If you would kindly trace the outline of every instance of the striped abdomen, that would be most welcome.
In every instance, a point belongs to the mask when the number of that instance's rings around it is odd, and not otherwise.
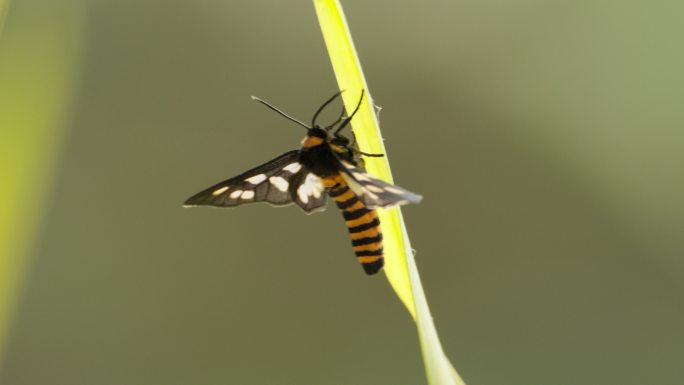
[[[369,275],[377,273],[383,266],[383,255],[382,234],[379,225],[379,221],[376,210],[368,209],[350,188],[344,179],[341,175],[335,175],[330,177],[322,178],[328,194],[342,211],[352,241],[352,245],[358,261]]]

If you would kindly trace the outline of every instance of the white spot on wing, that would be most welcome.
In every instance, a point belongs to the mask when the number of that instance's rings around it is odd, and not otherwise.
[[[364,190],[362,186],[355,180],[352,177],[345,173],[342,173],[343,176],[348,185],[351,189],[356,195],[362,195]]]
[[[245,181],[251,183],[249,184],[255,185],[261,183],[265,180],[266,180],[266,175],[262,174],[259,174],[246,179],[245,180]]]
[[[212,192],[212,195],[215,196],[219,195],[228,190],[229,188],[230,187],[226,186]]]
[[[321,195],[324,188],[320,178],[316,176],[312,173],[309,173],[303,183],[298,187],[297,194],[300,200],[305,204],[307,204],[309,200],[309,196],[313,196],[315,199],[319,199]]]
[[[290,172],[292,174],[297,173],[301,168],[302,167],[300,163],[296,163],[296,162],[283,167],[283,170]]]
[[[255,195],[255,192],[251,190],[247,190],[243,191],[240,197],[242,199],[248,200],[249,199],[253,199]]]
[[[371,192],[366,192],[365,194],[371,199],[375,201],[376,201],[380,198],[377,195]]]
[[[288,181],[283,178],[279,176],[273,176],[269,178],[269,182],[274,186],[280,191],[285,193],[288,189],[289,185]]]
[[[307,205],[308,201],[308,195],[304,185],[303,185],[301,186],[300,186],[297,193],[299,197],[300,201]]]
[[[230,194],[230,198],[233,199],[235,199],[239,197],[243,192],[242,190],[235,190]]]
[[[394,186],[389,186],[385,187],[385,189],[390,192],[396,194],[404,194],[404,191]]]
[[[353,175],[357,180],[362,181],[369,181],[371,180],[366,174],[358,172],[352,172]]]
[[[373,185],[366,185],[365,188],[370,191],[376,193],[382,193],[384,190],[381,188],[377,186]]]

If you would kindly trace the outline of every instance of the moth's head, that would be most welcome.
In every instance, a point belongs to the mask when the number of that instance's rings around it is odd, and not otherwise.
[[[310,148],[319,146],[328,141],[328,133],[325,129],[315,126],[308,129],[307,135],[302,140],[301,144],[303,148]]]
[[[307,136],[319,138],[323,139],[327,139],[329,135],[327,130],[326,129],[316,125],[316,126],[309,128],[308,131]]]

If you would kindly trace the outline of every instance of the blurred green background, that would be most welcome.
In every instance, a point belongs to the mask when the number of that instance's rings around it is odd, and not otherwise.
[[[368,278],[356,264],[338,211],[308,216],[293,207],[276,209],[260,204],[233,210],[181,209],[188,195],[298,146],[304,131],[249,99],[257,94],[305,121],[336,86],[311,1],[11,0],[0,41],[0,62],[9,62],[24,50],[38,53],[32,62],[60,81],[59,105],[47,137],[20,124],[0,128],[7,135],[31,133],[53,155],[33,169],[41,182],[28,198],[2,204],[28,209],[27,247],[17,249],[28,262],[12,317],[0,375],[0,385],[69,384],[420,384],[425,382],[414,325],[382,276]],[[468,384],[681,384],[684,373],[684,175],[684,81],[682,1],[343,1],[374,100],[382,107],[381,123],[397,183],[425,195],[424,203],[404,210],[428,298],[447,354]],[[28,66],[9,67],[2,80],[13,79],[26,93],[41,95],[45,79],[35,77]],[[0,83],[4,116],[41,106],[6,104],[15,97]]]

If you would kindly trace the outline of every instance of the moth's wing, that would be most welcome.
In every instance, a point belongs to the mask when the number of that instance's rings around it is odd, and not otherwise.
[[[383,208],[412,203],[418,203],[422,200],[422,196],[414,193],[403,188],[383,181],[368,174],[363,170],[347,162],[340,160],[341,166],[341,173],[352,190],[369,209]]]
[[[286,153],[268,162],[239,175],[219,183],[192,196],[183,203],[185,207],[195,206],[233,207],[241,204],[259,202],[266,202],[279,206],[292,204],[291,185],[294,178],[301,173],[303,167],[299,162],[298,149]]]
[[[308,214],[318,211],[325,210],[328,196],[321,179],[309,170],[304,167],[298,174],[292,176],[290,186],[290,193],[293,201]]]

